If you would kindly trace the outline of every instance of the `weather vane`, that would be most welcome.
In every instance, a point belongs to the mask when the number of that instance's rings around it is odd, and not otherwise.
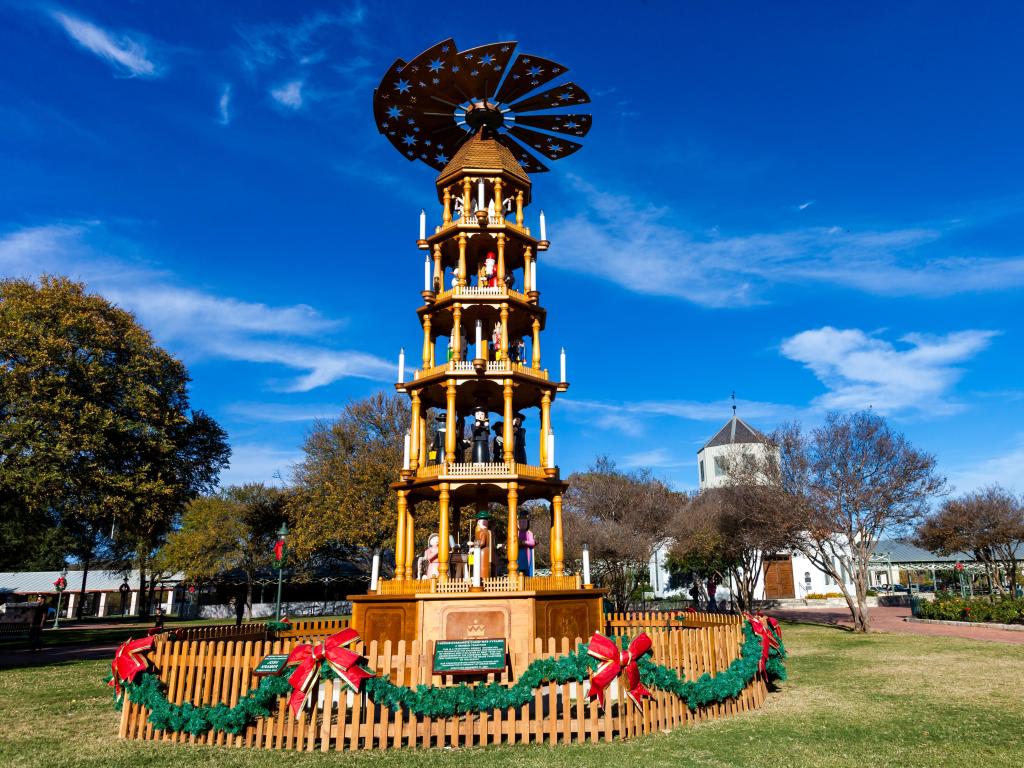
[[[482,129],[509,149],[526,173],[549,171],[536,155],[555,161],[575,152],[583,145],[566,137],[583,138],[593,124],[591,114],[531,114],[589,103],[589,96],[576,83],[568,82],[537,92],[542,87],[564,76],[568,69],[554,61],[518,52],[513,59],[517,43],[513,41],[488,44],[459,52],[453,38],[436,44],[408,62],[396,60],[373,93],[374,118],[381,133],[409,160],[420,160],[441,171],[462,144]]]

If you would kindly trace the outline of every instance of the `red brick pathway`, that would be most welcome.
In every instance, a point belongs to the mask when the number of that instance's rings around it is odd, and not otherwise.
[[[907,622],[902,619],[911,615],[910,607],[877,607],[869,609],[871,627],[873,631],[907,634],[953,637],[976,640],[983,640],[1016,644],[1024,644],[1024,632],[996,629],[983,626],[956,626]],[[812,608],[792,609],[771,609],[766,612],[779,618],[796,621],[848,627],[853,626],[849,610],[836,608],[816,609]]]

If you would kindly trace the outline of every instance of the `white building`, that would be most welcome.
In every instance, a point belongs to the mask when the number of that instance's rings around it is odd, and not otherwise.
[[[799,552],[786,552],[766,556],[763,568],[755,593],[757,599],[800,599],[811,593],[839,593],[835,580],[817,568]],[[726,484],[729,458],[739,452],[763,454],[772,449],[766,436],[738,417],[734,406],[732,418],[697,452],[699,487],[701,491]],[[681,591],[668,589],[669,577],[666,562],[671,545],[671,540],[662,545],[651,558],[649,565],[650,581],[655,597],[679,596]],[[837,563],[838,571],[845,576],[846,583],[852,585],[849,569],[842,563]],[[720,589],[718,600],[729,599],[724,586]]]

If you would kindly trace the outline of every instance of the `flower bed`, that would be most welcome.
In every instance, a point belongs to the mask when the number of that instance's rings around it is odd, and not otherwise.
[[[1024,624],[1024,598],[996,597],[991,599],[986,597],[966,598],[947,594],[937,596],[935,600],[927,602],[921,602],[916,611],[915,616],[924,619],[983,623]]]

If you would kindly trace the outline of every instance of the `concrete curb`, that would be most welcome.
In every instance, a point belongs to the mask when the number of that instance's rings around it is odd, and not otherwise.
[[[1019,632],[1024,632],[1024,625],[1014,625],[998,623],[982,622],[970,622],[947,620],[934,620],[905,617],[904,622],[939,625],[945,625],[957,627],[974,628],[986,628]]]

